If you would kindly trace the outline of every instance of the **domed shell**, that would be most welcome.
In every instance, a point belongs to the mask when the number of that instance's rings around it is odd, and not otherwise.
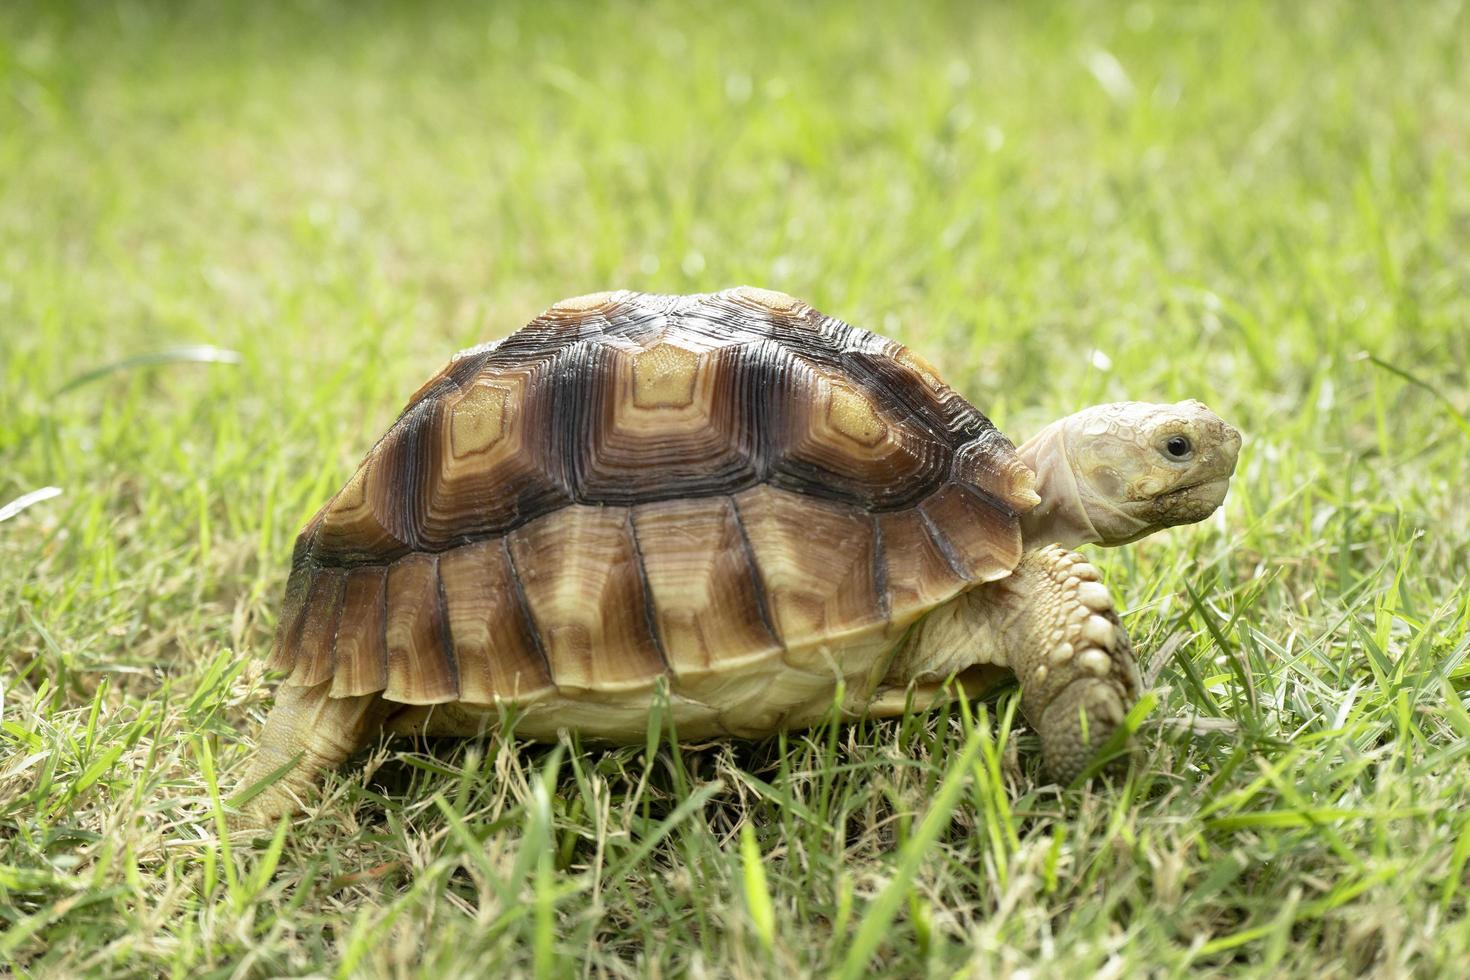
[[[941,381],[934,369],[898,343],[828,317],[784,294],[745,287],[697,297],[611,292],[564,301],[504,340],[460,353],[419,391],[341,491],[309,522],[298,538],[272,660],[294,686],[330,683],[334,697],[376,693],[403,704],[527,702],[551,690],[610,694],[740,668],[742,664],[819,647],[839,657],[844,639],[900,629],[965,588],[1009,575],[1022,554],[1018,515],[1035,503],[1034,476],[988,419]]]

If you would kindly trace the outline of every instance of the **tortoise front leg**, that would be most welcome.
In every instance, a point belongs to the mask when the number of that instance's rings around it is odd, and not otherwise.
[[[1139,695],[1141,684],[1129,641],[1098,571],[1080,555],[1051,545],[1024,555],[1012,576],[973,589],[929,614],[910,648],[901,656],[889,676],[891,684],[936,682],[983,665],[1010,668],[1021,685],[1023,714],[1041,737],[1044,766],[1055,780],[1067,784],[1083,771],[1096,750],[1111,736]]]
[[[1129,639],[1096,568],[1081,555],[1053,546],[1027,554],[1011,579],[984,587],[997,595],[997,607],[1017,609],[1013,627],[1004,633],[1009,663],[1022,687],[1022,710],[1042,741],[1043,760],[1054,779],[1067,784],[1083,771],[1096,750],[1111,737],[1140,693],[1141,681]]]
[[[300,756],[295,766],[245,804],[243,823],[267,825],[283,815],[295,814],[303,809],[301,799],[319,785],[323,773],[340,765],[366,745],[387,714],[387,707],[378,694],[338,698],[329,697],[331,681],[311,687],[281,685],[276,692],[276,701],[263,726],[253,754],[235,790],[244,791]]]

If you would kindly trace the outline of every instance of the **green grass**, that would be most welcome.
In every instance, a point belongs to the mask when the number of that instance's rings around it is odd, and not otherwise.
[[[1470,384],[1470,16],[1459,2],[938,6],[747,4],[250,5],[132,3],[0,7],[0,504],[48,485],[64,490],[0,524],[0,967],[25,975],[791,975],[1254,973],[1323,976],[1457,973],[1470,957],[1470,589]],[[477,742],[388,742],[329,780],[320,810],[275,837],[221,836],[214,798],[240,766],[273,687],[262,669],[295,530],[341,482],[416,386],[457,348],[506,333],[558,298],[611,286],[695,292],[745,281],[775,287],[915,345],[1015,438],[1095,400],[1201,398],[1248,434],[1227,507],[1209,522],[1095,556],[1121,601],[1155,699],[1128,779],[1064,792],[1045,786],[1012,694],[945,715],[796,732],[761,743],[609,751]],[[239,353],[223,363],[153,355],[192,344]]]

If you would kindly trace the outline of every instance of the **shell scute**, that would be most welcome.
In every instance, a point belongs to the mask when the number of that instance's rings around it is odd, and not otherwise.
[[[554,404],[540,394],[556,367],[552,361],[541,360],[506,368],[474,379],[453,399],[446,400],[444,410],[448,418],[419,525],[419,539],[427,549],[441,550],[469,540],[502,534],[518,524],[526,514],[545,513],[571,500],[564,468],[556,464],[549,447],[550,430],[555,420]]]
[[[883,624],[886,619],[886,599],[880,588],[879,556],[871,517],[859,507],[814,499],[775,487],[761,486],[735,496],[736,507],[757,563],[775,631],[787,649],[804,647]]]
[[[446,612],[440,589],[437,556],[416,552],[396,562],[388,570],[385,638],[387,659],[387,681],[384,697],[389,700],[409,704],[432,704],[457,700],[459,696],[459,674],[449,636]]]
[[[290,683],[302,686],[314,686],[331,679],[334,668],[334,652],[339,621],[342,611],[347,572],[342,569],[324,568],[314,578],[308,592],[298,631],[294,638],[297,655]]]
[[[947,558],[944,549],[936,540],[937,532],[919,509],[907,509],[877,514],[886,565],[886,583],[891,621],[896,626],[903,626],[936,605],[954,596],[969,584],[969,578]]]
[[[449,627],[459,671],[460,700],[480,704],[493,704],[502,701],[527,702],[554,690],[546,658],[519,592],[504,539],[489,539],[446,552],[440,559],[439,571],[448,610]]]
[[[509,534],[509,550],[550,667],[551,681],[561,689],[624,690],[651,686],[667,670],[653,627],[629,513],[623,508],[572,505],[550,519],[536,521]]]
[[[333,697],[359,696],[383,690],[388,685],[388,658],[386,636],[388,577],[386,566],[368,565],[349,570],[344,589],[342,612],[336,637],[335,662],[331,693]],[[348,628],[343,629],[340,623],[346,623]]]
[[[782,423],[774,427],[782,444],[771,469],[772,484],[806,494],[858,501],[868,507],[886,509],[901,505],[925,493],[944,479],[950,464],[950,448],[907,425],[851,380],[798,358],[786,374],[787,392],[781,402]]]
[[[1020,534],[1012,519],[974,491],[957,483],[943,487],[918,506],[933,529],[939,546],[956,572],[969,583],[993,581],[1008,576],[1019,561],[1021,552]]]
[[[633,509],[633,521],[661,643],[668,656],[670,670],[681,679],[713,670],[730,669],[780,653],[782,647],[772,628],[752,553],[746,543],[733,501],[728,496],[656,502]]]
[[[729,291],[730,297],[755,309],[781,315],[798,315],[810,309],[807,305],[800,300],[785,293],[760,287],[740,286]]]
[[[744,423],[748,394],[727,364],[739,351],[706,349],[702,343],[658,340],[632,353],[611,344],[593,346],[586,356],[594,362],[575,377],[562,380],[561,402],[585,405],[585,416],[559,429],[565,455],[574,462],[573,479],[578,500],[593,503],[632,505],[649,499],[703,496],[729,485],[751,485],[759,479],[758,461]]]

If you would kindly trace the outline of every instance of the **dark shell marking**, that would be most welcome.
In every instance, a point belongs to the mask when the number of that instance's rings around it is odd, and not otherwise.
[[[659,675],[695,676],[876,629],[903,625],[967,587],[1009,574],[1020,557],[1019,521],[1033,477],[991,423],[902,345],[826,316],[783,294],[743,288],[697,297],[610,293],[565,301],[502,341],[461,353],[419,390],[347,484],[300,533],[272,660],[294,686],[331,682],[334,697],[374,693],[401,703],[529,701],[551,690],[612,692],[650,686]]]

